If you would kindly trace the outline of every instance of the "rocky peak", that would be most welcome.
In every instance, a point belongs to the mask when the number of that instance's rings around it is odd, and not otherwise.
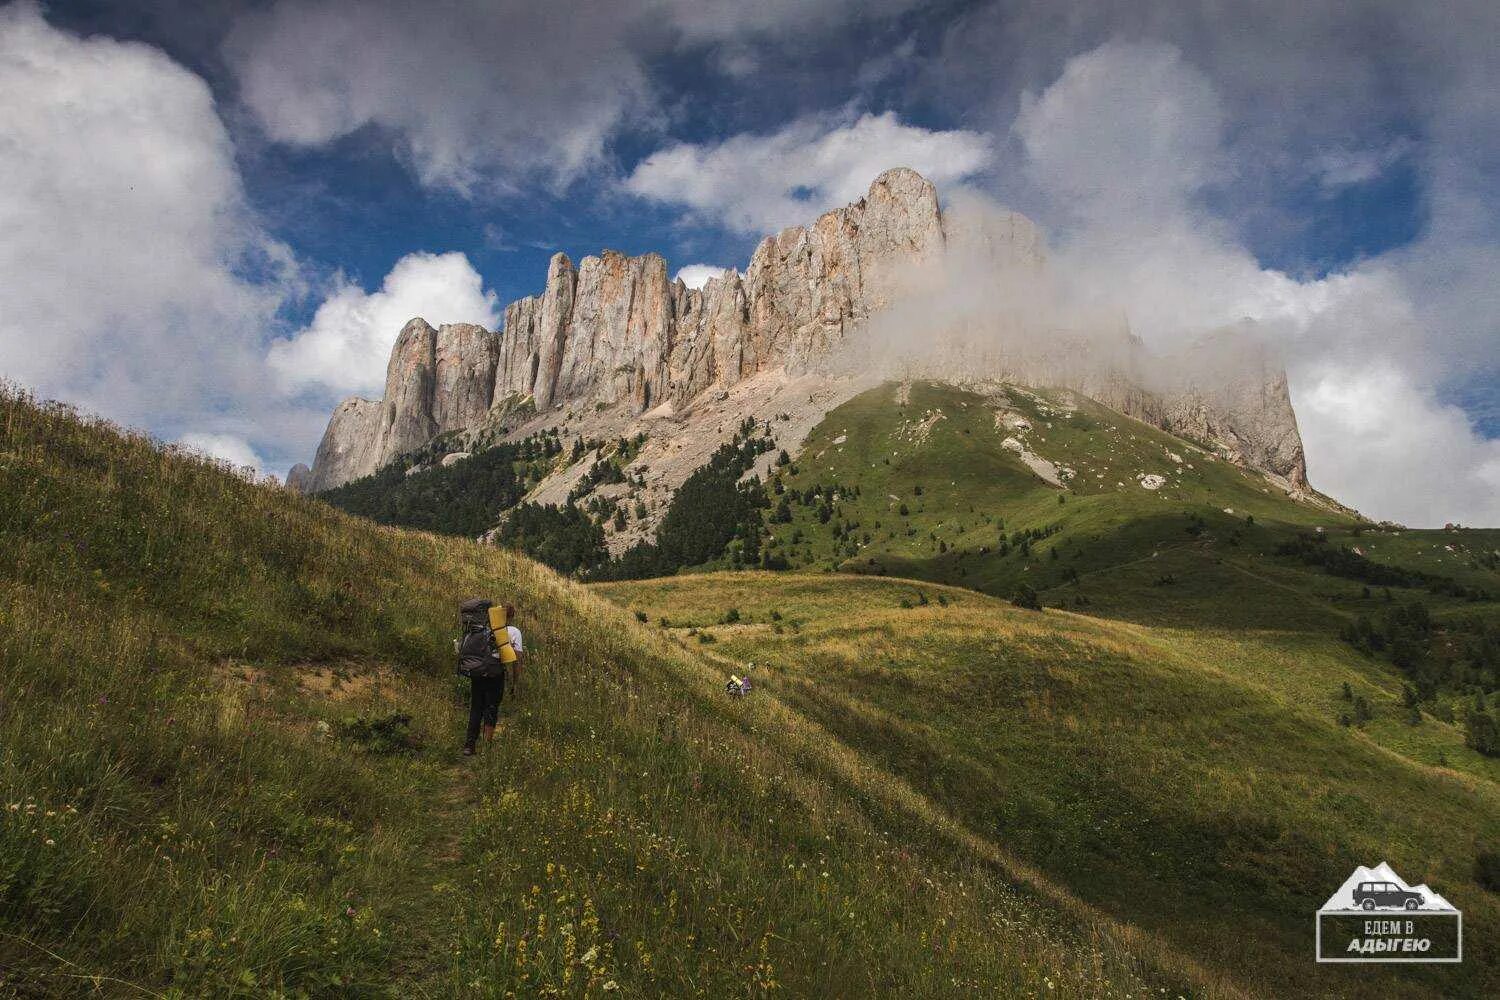
[[[423,445],[437,433],[437,425],[432,414],[435,395],[435,353],[437,333],[424,319],[414,318],[407,323],[398,336],[388,363],[378,450],[380,463]]]
[[[309,493],[312,481],[312,469],[304,463],[297,463],[288,472],[285,483],[286,488],[297,493]]]
[[[641,413],[668,401],[680,408],[714,386],[725,388],[772,368],[804,374],[840,347],[878,311],[899,300],[918,276],[941,267],[949,242],[1000,267],[1043,264],[1041,237],[1029,219],[1008,211],[955,221],[951,233],[932,184],[910,168],[895,168],[876,177],[863,199],[761,240],[743,275],[730,269],[695,290],[671,279],[667,262],[658,253],[632,257],[608,249],[574,263],[562,252],[551,257],[544,290],[507,306],[502,335],[462,323],[434,329],[420,317],[405,325],[392,351],[382,403],[347,399],[334,413],[308,480],[312,489],[325,489],[369,472],[443,433],[480,429],[517,404],[531,402],[540,414],[574,402]],[[1133,380],[1112,404],[1167,428],[1229,444],[1248,463],[1302,482],[1301,452],[1282,377],[1279,393],[1273,379],[1227,397],[1197,390],[1166,396],[1137,390]],[[991,359],[992,372],[974,372],[975,358],[967,353],[954,360],[954,376],[1018,374],[1015,357]],[[1037,368],[1035,374],[1065,385],[1051,365]],[[1074,385],[1087,393],[1100,386]]]
[[[380,466],[380,441],[383,407],[382,402],[351,396],[335,408],[316,453],[307,486],[308,493],[326,490],[375,471]]]
[[[501,338],[480,326],[471,324],[448,324],[440,327],[436,334],[434,350],[434,391],[431,412],[438,433],[464,429],[481,423],[489,411],[494,394],[496,369],[500,354]]]

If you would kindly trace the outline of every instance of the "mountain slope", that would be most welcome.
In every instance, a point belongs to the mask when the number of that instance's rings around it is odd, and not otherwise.
[[[525,560],[468,542],[384,529],[71,415],[0,394],[0,538],[6,552],[0,599],[0,974],[11,995],[331,996],[666,995],[972,995],[976,992],[1237,995],[1233,977],[1106,916],[973,834],[922,792],[778,698],[726,702],[716,669],[592,595]],[[462,705],[449,666],[454,601],[475,592],[516,598],[533,654],[518,699],[507,702],[499,749],[466,763],[455,755]]]
[[[1500,843],[1500,769],[1463,747],[1461,732],[1429,716],[1421,721],[1423,747],[1388,748],[1385,729],[1341,727],[1333,715],[1342,682],[1373,704],[1377,722],[1400,730],[1400,680],[1394,673],[1295,627],[1172,629],[1109,621],[1056,610],[1029,612],[969,591],[917,581],[834,575],[736,573],[599,585],[602,593],[667,625],[678,640],[718,661],[724,674],[750,672],[757,691],[783,700],[930,798],[972,832],[1088,901],[1193,955],[1203,956],[1251,993],[1270,995],[1484,996],[1500,986],[1500,956],[1495,950],[1500,898],[1475,884],[1474,852]],[[1384,859],[1412,882],[1427,882],[1465,911],[1466,949],[1462,968],[1318,967],[1309,958],[1313,912],[1356,866]],[[1432,766],[1439,749],[1451,765]]]
[[[1228,462],[1202,445],[1130,419],[1072,391],[987,383],[964,386],[915,381],[873,388],[833,410],[809,434],[796,460],[780,471],[773,502],[786,497],[788,522],[770,518],[776,549],[795,566],[908,576],[961,585],[1008,597],[1022,583],[1069,607],[1083,599],[1092,613],[1156,622],[1279,621],[1286,613],[1330,621],[1326,599],[1308,605],[1307,596],[1321,592],[1350,611],[1347,590],[1325,572],[1305,562],[1276,556],[1279,548],[1306,535],[1354,545],[1360,561],[1379,562],[1452,582],[1455,594],[1433,596],[1438,603],[1464,603],[1469,596],[1500,596],[1500,532],[1380,529],[1326,498]],[[1247,585],[1257,599],[1236,602]]]
[[[658,472],[678,446],[703,442],[718,404],[739,387],[755,382],[761,412],[739,413],[763,420],[783,413],[799,424],[843,400],[835,374],[856,371],[862,378],[912,368],[940,378],[1000,377],[1028,385],[1069,385],[1154,425],[1209,440],[1240,464],[1273,472],[1299,488],[1307,484],[1303,452],[1283,370],[1252,329],[1214,330],[1189,349],[1164,357],[1146,348],[1120,316],[1087,315],[1055,293],[1037,227],[1017,213],[953,215],[941,207],[934,185],[910,169],[896,168],[877,176],[862,199],[760,241],[743,275],[729,269],[697,290],[669,277],[669,266],[657,253],[630,258],[609,249],[574,263],[560,252],[551,260],[543,293],[511,303],[498,333],[459,323],[434,329],[420,317],[408,322],[394,341],[381,400],[347,399],[332,414],[312,467],[288,478],[302,488],[321,492],[369,474],[447,434],[454,452],[499,432],[521,437],[562,426],[587,438],[631,437],[655,423],[676,440],[649,459]],[[817,384],[772,402],[786,383],[808,378]],[[662,485],[670,492],[692,469],[682,469]]]

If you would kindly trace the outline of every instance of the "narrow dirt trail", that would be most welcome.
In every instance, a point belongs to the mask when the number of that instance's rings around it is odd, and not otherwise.
[[[398,902],[383,916],[392,939],[390,995],[437,998],[451,993],[444,985],[452,950],[451,937],[454,919],[454,893],[468,890],[462,839],[480,799],[470,765],[478,766],[478,759],[460,758],[457,762],[444,765],[434,773],[431,794],[419,805],[427,833],[415,854],[420,860],[391,883],[392,898]]]

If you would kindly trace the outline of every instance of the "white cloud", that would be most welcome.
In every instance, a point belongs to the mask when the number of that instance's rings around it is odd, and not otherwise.
[[[1203,75],[1185,63],[1177,49],[1160,43],[1110,43],[1069,60],[1060,77],[1039,96],[1023,94],[1015,128],[1026,149],[1028,172],[1052,194],[1065,199],[1075,211],[1096,216],[1123,213],[1175,212],[1223,168],[1219,142],[1225,116],[1216,92]]]
[[[769,40],[822,36],[848,23],[896,15],[921,0],[765,0],[628,0],[584,5],[491,0],[276,0],[268,6],[241,16],[225,47],[244,101],[273,141],[319,147],[371,126],[384,131],[424,185],[472,195],[514,190],[538,180],[559,188],[607,165],[608,143],[624,127],[656,128],[664,120],[646,65],[676,47],[709,47],[724,71],[747,75],[758,63],[754,46]]]
[[[1224,117],[1212,84],[1169,45],[1110,42],[1069,61],[1058,80],[1038,95],[1024,94],[1014,128],[1025,155],[1024,170],[1042,192],[1051,215],[1059,222],[1058,269],[1072,296],[1095,305],[1124,307],[1136,331],[1162,348],[1247,318],[1301,328],[1329,291],[1320,283],[1302,284],[1277,271],[1264,269],[1199,202],[1199,195],[1222,167]]]
[[[1331,191],[1350,186],[1366,183],[1382,175],[1410,152],[1411,143],[1403,138],[1380,147],[1349,148],[1337,147],[1326,149],[1311,157],[1310,168],[1322,186]]]
[[[1152,344],[1169,348],[1196,334],[1250,319],[1285,352],[1313,485],[1373,516],[1420,524],[1500,522],[1500,443],[1479,436],[1460,410],[1438,403],[1436,385],[1446,371],[1432,345],[1430,292],[1434,261],[1422,247],[1394,252],[1317,280],[1300,280],[1263,266],[1201,198],[1229,160],[1224,117],[1214,85],[1169,45],[1111,42],[1070,60],[1053,86],[1024,98],[1015,125],[1028,172],[1057,226],[1052,259],[1072,301],[1124,307],[1134,330]],[[1362,164],[1327,163],[1342,178],[1366,169]]]
[[[720,266],[698,263],[684,266],[677,271],[675,278],[683,281],[689,288],[702,289],[710,279],[719,277],[733,269]]]
[[[1406,524],[1431,525],[1452,522],[1481,526],[1500,524],[1500,440],[1487,440],[1476,433],[1462,409],[1438,404],[1414,387],[1404,373],[1384,361],[1370,365],[1330,366],[1306,372],[1298,399],[1305,446],[1310,457],[1310,473],[1321,488],[1339,498],[1366,498],[1369,513]]]
[[[248,468],[258,474],[264,470],[264,462],[245,438],[228,434],[187,433],[178,438],[178,445],[187,450],[228,463],[236,469]]]
[[[247,207],[229,139],[204,81],[152,47],[100,37],[82,38],[49,27],[34,2],[0,6],[0,266],[0,374],[109,417],[173,435],[188,427],[211,432],[243,415],[245,402],[260,393],[260,341],[293,277],[289,252],[268,238]]]
[[[747,3],[743,0],[667,0],[663,6],[669,11],[671,21],[689,43],[739,39],[748,34],[783,36],[792,33],[825,31],[853,21],[891,16],[920,5],[924,0],[759,0]]]
[[[270,366],[290,389],[316,385],[340,392],[380,393],[391,347],[405,322],[420,316],[435,326],[453,322],[474,323],[495,329],[501,316],[496,293],[484,289],[482,279],[462,252],[444,254],[413,253],[398,261],[375,292],[368,292],[342,278],[305,329],[271,346],[268,356]]]
[[[772,134],[739,134],[715,143],[671,145],[654,153],[638,165],[624,185],[633,194],[659,202],[687,206],[696,217],[749,233],[766,232],[807,221],[812,215],[863,197],[874,178],[889,167],[912,167],[940,186],[974,175],[987,167],[993,155],[986,136],[966,130],[935,131],[902,123],[893,112],[854,118],[803,118]]]
[[[626,43],[636,14],[629,5],[593,4],[585,14],[566,4],[483,3],[448,0],[416,5],[400,0],[279,0],[266,10],[243,16],[230,38],[228,52],[245,102],[273,140],[297,145],[320,146],[371,125],[386,130],[423,184],[470,193],[486,185],[508,187],[531,178],[564,185],[602,161],[607,140],[624,121],[650,111],[645,71]]]

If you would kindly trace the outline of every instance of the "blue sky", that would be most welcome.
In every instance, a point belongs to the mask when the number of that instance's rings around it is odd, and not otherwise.
[[[760,235],[848,201],[885,167],[910,164],[933,177],[945,198],[963,192],[1031,214],[1087,292],[1118,303],[1145,338],[1165,344],[1248,316],[1285,347],[1314,484],[1373,514],[1415,522],[1500,521],[1499,294],[1490,287],[1500,256],[1500,106],[1494,4],[1456,0],[1416,9],[1406,3],[1267,0],[1237,6],[1177,0],[1125,4],[804,0],[675,0],[557,5],[438,0],[417,13],[395,0],[107,3],[0,4],[1,171],[21,179],[0,219],[31,252],[0,255],[0,290],[26,314],[0,328],[0,373],[157,434],[278,471],[310,456],[328,409],[342,394],[374,392],[399,311],[421,302],[431,321],[496,321],[505,302],[539,290],[551,252],[660,251],[674,265],[743,266]]]

